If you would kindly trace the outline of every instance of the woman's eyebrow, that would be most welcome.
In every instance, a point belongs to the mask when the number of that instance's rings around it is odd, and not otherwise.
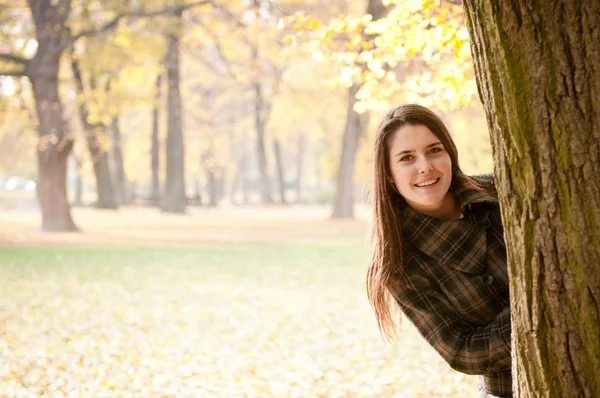
[[[415,149],[410,149],[408,150],[404,150],[399,152],[394,155],[394,157],[400,156],[404,154],[409,153],[415,152]],[[433,143],[426,146],[425,149],[428,149],[437,145],[442,144],[439,140],[438,142]]]

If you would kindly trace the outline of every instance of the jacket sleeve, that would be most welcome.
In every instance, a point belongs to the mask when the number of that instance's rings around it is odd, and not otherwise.
[[[490,324],[483,326],[475,326],[461,319],[455,311],[451,303],[435,284],[421,274],[416,274],[404,279],[403,284],[399,290],[396,299],[406,317],[416,326],[420,333],[424,337],[452,368],[460,372],[473,375],[483,375],[511,369],[511,330],[510,307],[504,308]]]

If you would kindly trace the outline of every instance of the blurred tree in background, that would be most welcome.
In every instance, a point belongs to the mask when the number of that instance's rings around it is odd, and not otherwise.
[[[332,203],[334,217],[353,217],[353,203],[365,201],[369,177],[370,140],[382,111],[400,102],[418,102],[435,108],[450,126],[462,155],[463,168],[469,172],[492,171],[491,153],[483,111],[477,100],[462,8],[453,1],[333,1],[329,2],[284,0],[194,1],[147,0],[136,2],[79,0],[57,1],[17,1],[0,8],[0,91],[2,122],[0,129],[0,179],[21,175],[36,181],[44,230],[75,230],[70,214],[70,203],[116,210],[121,205],[151,205],[170,212],[185,212],[188,205],[275,203]]]

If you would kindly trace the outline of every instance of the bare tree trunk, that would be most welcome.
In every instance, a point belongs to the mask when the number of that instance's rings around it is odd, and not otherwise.
[[[257,156],[260,176],[261,198],[263,203],[272,203],[270,180],[267,172],[268,168],[265,147],[265,123],[263,119],[263,100],[260,82],[256,81],[254,84],[254,92],[255,96],[254,101],[254,105],[255,127],[257,136]]]
[[[96,207],[103,209],[117,209],[116,195],[113,187],[106,148],[102,147],[102,143],[107,141],[107,137],[106,127],[103,123],[93,124],[89,123],[89,111],[85,102],[85,92],[80,68],[76,58],[72,55],[71,60],[71,64],[77,90],[80,98],[77,103],[82,124],[85,132],[87,144],[92,162],[96,181],[97,200]],[[91,85],[94,89],[96,85],[92,81]],[[90,80],[94,80],[93,76]]]
[[[81,174],[82,162],[77,156],[74,156],[76,171],[77,176],[76,177],[74,191],[74,199],[73,206],[82,206],[83,202],[82,200],[83,186]]]
[[[304,161],[306,142],[306,138],[304,133],[300,133],[298,137],[297,148],[297,163],[296,186],[296,201],[301,203],[302,199],[302,190]]]
[[[512,319],[514,389],[517,397],[600,397],[600,188],[600,52],[600,3],[595,0],[564,0],[537,3],[464,0],[478,85],[490,129],[508,252]]]
[[[124,168],[124,164],[121,146],[121,133],[119,125],[119,120],[118,116],[113,116],[111,120],[111,127],[110,125],[111,132],[113,168],[114,174],[115,195],[117,204],[120,205],[127,203],[128,201],[126,190],[126,177]]]
[[[332,218],[353,218],[354,190],[354,184],[353,180],[354,176],[356,154],[359,146],[360,138],[363,132],[363,126],[361,123],[361,115],[355,112],[353,107],[356,102],[356,94],[361,86],[355,84],[349,89],[348,98],[348,103],[346,125],[343,137],[342,153],[338,173],[335,199]]]
[[[212,170],[207,170],[208,192],[209,197],[208,198],[208,206],[212,207],[216,207],[217,205],[217,183],[215,175],[215,171],[211,169]]]
[[[206,172],[207,183],[208,197],[208,207],[215,207],[217,204],[217,189],[215,171],[216,167],[214,163],[214,153],[213,148],[211,142],[206,152],[202,156],[201,160]]]
[[[261,65],[259,57],[259,32],[257,29],[254,43],[251,47],[251,58],[254,75],[253,87],[254,93],[254,111],[257,151],[257,155],[260,177],[260,187],[261,199],[263,203],[272,203],[270,180],[268,173],[268,167],[265,148],[265,128],[264,111],[265,105],[262,91],[261,80],[262,74]],[[258,17],[261,0],[253,0],[253,6]]]
[[[225,188],[226,188],[225,184],[226,178],[226,172],[225,167],[221,166],[217,169],[218,173],[216,194],[217,198],[217,202],[218,202],[224,198],[226,194]]]
[[[159,203],[160,195],[160,179],[159,175],[160,165],[160,160],[159,155],[160,151],[159,136],[159,105],[161,98],[162,77],[162,73],[159,73],[156,78],[155,83],[155,95],[154,99],[155,101],[152,113],[152,125],[151,148],[151,171],[152,175],[151,196],[152,199]]]
[[[243,203],[246,204],[249,202],[248,182],[247,173],[247,159],[245,153],[237,163],[236,161],[236,167],[232,182],[230,191],[230,195],[232,203],[236,203],[238,201],[236,200],[237,192],[241,189],[242,191]]]
[[[334,218],[354,218],[353,208],[354,200],[354,175],[356,154],[358,150],[361,136],[367,123],[367,114],[362,116],[355,112],[353,108],[356,101],[356,95],[360,87],[360,83],[354,83],[349,89],[349,94],[346,124],[343,138],[341,159],[338,171],[336,191],[332,216]],[[384,6],[382,0],[369,0],[367,8],[367,13],[371,15],[375,21],[386,16],[388,8]]]
[[[58,75],[64,26],[69,10],[68,4],[52,5],[49,1],[37,0],[28,0],[37,32],[37,51],[34,57],[27,65],[27,73],[32,84],[36,111],[39,123],[39,142],[37,150],[38,168],[38,189],[39,199],[42,216],[42,229],[48,231],[74,231],[78,230],[71,217],[70,207],[67,199],[66,180],[67,160],[73,144],[73,139],[71,135],[65,133],[65,126],[62,116],[63,107],[58,95]]]
[[[102,209],[117,209],[118,207],[110,173],[107,151],[98,145],[94,138],[106,135],[106,130],[96,130],[96,132],[91,134],[95,137],[93,138],[88,134],[88,146],[92,155],[94,172],[96,180],[97,194],[97,200],[96,207]]]
[[[278,183],[280,198],[281,203],[284,204],[288,201],[286,201],[285,190],[286,188],[284,175],[282,155],[281,152],[281,145],[279,139],[274,139],[273,144],[275,158]]]
[[[179,36],[171,32],[168,36],[167,70],[168,80],[168,124],[166,156],[166,183],[162,206],[162,210],[166,212],[179,213],[184,213],[186,206],[186,199],[184,169],[184,149],[182,125],[182,111],[181,98],[179,86],[180,83]],[[182,22],[180,11],[176,16],[176,23],[180,25]]]

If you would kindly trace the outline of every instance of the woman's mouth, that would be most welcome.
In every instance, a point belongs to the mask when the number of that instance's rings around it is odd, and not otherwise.
[[[440,179],[441,178],[431,178],[417,184],[413,184],[417,187],[423,188],[431,186],[437,183]]]

